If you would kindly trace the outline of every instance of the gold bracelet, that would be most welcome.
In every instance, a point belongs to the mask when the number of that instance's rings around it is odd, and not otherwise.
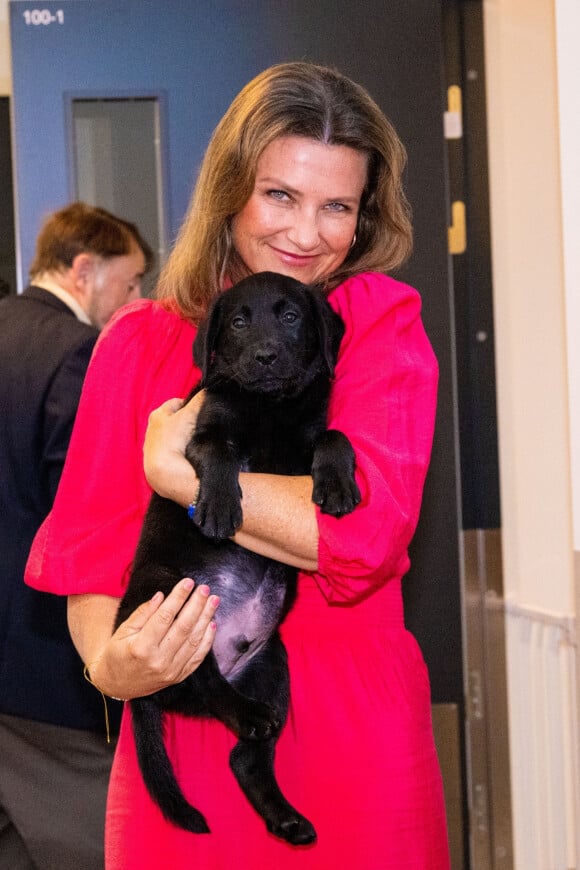
[[[90,675],[90,668],[97,663],[96,661],[89,665],[85,664],[83,670],[83,677],[100,693],[103,700],[107,743],[110,744],[111,741],[110,736],[110,725],[107,702],[107,697],[117,701],[123,701],[125,700],[114,696],[106,695],[103,691],[92,679]]]

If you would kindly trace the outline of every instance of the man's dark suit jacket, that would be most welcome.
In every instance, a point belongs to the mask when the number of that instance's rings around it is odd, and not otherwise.
[[[24,569],[34,535],[51,508],[63,466],[85,374],[98,333],[97,329],[79,321],[70,308],[50,292],[31,286],[23,294],[0,299],[0,712],[57,725],[103,731],[104,723],[102,698],[83,678],[83,666],[69,636],[66,620],[66,599],[29,589],[23,582]],[[83,484],[79,479],[78,497],[83,499]]]

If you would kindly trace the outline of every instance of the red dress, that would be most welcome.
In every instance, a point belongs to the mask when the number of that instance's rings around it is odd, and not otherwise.
[[[107,870],[190,870],[286,870],[445,870],[449,867],[442,785],[432,736],[429,681],[421,653],[403,622],[401,578],[409,568],[407,547],[417,522],[433,433],[437,372],[435,360],[421,323],[419,295],[411,288],[381,274],[366,273],[347,280],[329,296],[346,325],[331,398],[329,424],[345,432],[355,448],[362,502],[353,514],[339,520],[319,514],[319,572],[299,575],[299,597],[283,628],[291,675],[291,710],[276,751],[276,773],[285,796],[317,827],[318,841],[310,847],[292,847],[267,833],[263,822],[246,801],[230,771],[227,758],[236,738],[219,722],[167,717],[166,741],[182,788],[191,802],[203,812],[213,833],[196,836],[168,825],[146,792],[136,763],[129,710],[126,706],[110,787],[106,834]],[[53,511],[35,539],[28,566],[27,582],[39,589],[64,594],[93,593],[121,596],[150,493],[142,471],[142,445],[149,412],[171,396],[185,396],[200,374],[192,366],[191,347],[196,328],[156,303],[143,299],[124,308],[102,334],[88,374],[64,473]]]

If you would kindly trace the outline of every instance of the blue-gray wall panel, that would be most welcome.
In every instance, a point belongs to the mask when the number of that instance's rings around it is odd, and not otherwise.
[[[192,183],[211,132],[239,87],[279,54],[261,34],[264,3],[175,0],[161,3],[144,0],[71,0],[38,4],[15,2],[10,3],[13,75],[14,125],[19,234],[23,269],[26,274],[42,215],[70,201],[66,95],[100,94],[106,96],[162,94],[166,96],[168,207],[168,231],[172,239],[184,214]],[[55,15],[60,9],[65,22],[35,25],[26,23],[25,13],[40,6]]]

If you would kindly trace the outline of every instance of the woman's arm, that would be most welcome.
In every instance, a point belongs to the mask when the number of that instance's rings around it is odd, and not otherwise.
[[[306,571],[316,571],[318,564],[318,529],[315,506],[312,501],[313,479],[308,476],[293,477],[276,475],[241,473],[239,478],[242,491],[243,524],[234,536],[235,542],[250,550]]]
[[[242,491],[243,523],[233,539],[247,549],[308,571],[316,571],[318,558],[318,530],[315,507],[312,501],[312,480],[310,476],[289,476],[249,473],[241,473],[239,478]],[[150,415],[144,447],[144,467],[148,482],[157,493],[182,505],[185,509],[195,496],[199,483],[194,470],[185,457],[184,450],[194,428],[199,410],[203,401],[203,393],[198,393],[187,405],[177,398],[167,401]]]
[[[119,602],[117,598],[98,594],[71,595],[68,599],[68,615],[69,629],[76,647],[87,667],[92,683],[109,696],[126,699],[148,695],[167,686],[181,681],[194,671],[209,652],[215,633],[214,615],[220,599],[211,595],[207,586],[199,586],[192,592],[194,584],[189,578],[178,583],[165,599],[160,592],[142,605],[113,633],[113,625]]]

